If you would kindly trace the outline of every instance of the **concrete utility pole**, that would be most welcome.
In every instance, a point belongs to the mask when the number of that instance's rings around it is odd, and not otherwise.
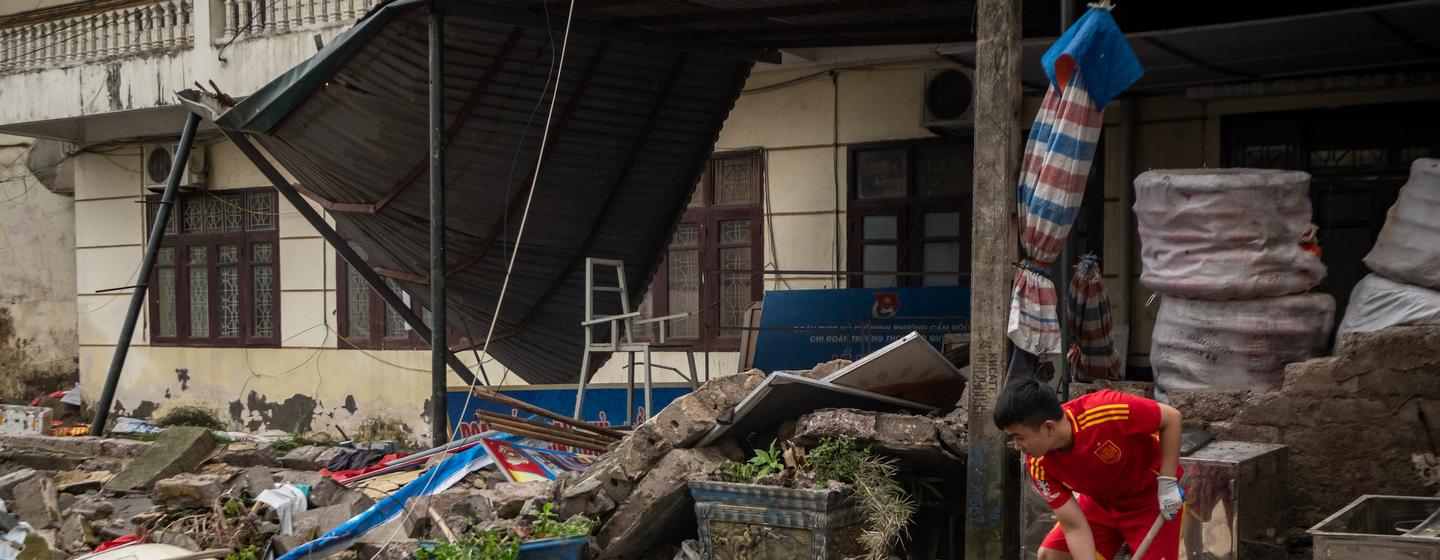
[[[971,361],[972,373],[969,383],[969,443],[965,559],[1012,559],[1018,557],[1018,464],[992,419],[994,401],[1004,381],[1008,352],[1006,328],[1017,249],[1015,191],[1022,148],[1019,123],[1021,104],[1019,72],[1021,29],[1021,0],[978,0],[977,17],[972,255]]]
[[[429,133],[430,260],[432,373],[432,442],[436,447],[449,442],[446,400],[446,362],[450,354],[448,346],[448,321],[446,303],[446,266],[445,153],[446,145],[444,115],[444,37],[443,33],[444,17],[437,2],[432,2],[429,23],[429,111],[428,115]]]

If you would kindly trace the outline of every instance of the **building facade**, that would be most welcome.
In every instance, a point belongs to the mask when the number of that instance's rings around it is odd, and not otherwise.
[[[687,368],[685,349],[694,350],[711,377],[741,370],[745,312],[771,290],[965,284],[969,272],[972,142],[963,125],[939,129],[924,122],[928,77],[940,69],[966,70],[964,65],[939,54],[940,44],[786,50],[783,64],[758,64],[718,138],[715,154],[680,221],[643,310],[652,315],[693,312],[669,331],[673,344],[654,355],[656,365]],[[396,420],[420,435],[428,433],[429,354],[425,347],[229,143],[202,130],[193,180],[172,219],[117,396],[117,413],[149,418],[181,404],[201,404],[246,430],[347,430],[369,419]],[[51,302],[48,311],[11,311],[26,318],[73,316],[81,390],[87,401],[99,395],[140,261],[156,192],[151,155],[173,143],[184,117],[171,92],[210,81],[233,96],[245,95],[306,57],[369,8],[368,0],[169,0],[98,12],[81,12],[0,28],[0,131],[65,142],[73,170],[74,200],[23,202],[31,222],[6,222],[12,241],[21,229],[44,243],[15,257],[41,271],[26,277],[74,296],[52,298],[35,289],[14,297]],[[1439,115],[1440,81],[1434,74],[1367,71],[1302,79],[1250,79],[1217,85],[1182,86],[1121,98],[1108,108],[1100,153],[1077,232],[1077,250],[1099,254],[1131,373],[1144,377],[1156,307],[1140,282],[1139,244],[1130,207],[1134,175],[1152,168],[1241,166],[1282,167],[1309,170],[1330,278],[1322,287],[1342,301],[1365,271],[1361,262],[1414,157],[1436,156],[1440,146],[1419,122]],[[626,378],[625,359],[614,359],[599,370],[595,383],[619,383]],[[1042,92],[1029,88],[1022,122],[1029,123]],[[657,382],[680,382],[679,376],[657,368]]]

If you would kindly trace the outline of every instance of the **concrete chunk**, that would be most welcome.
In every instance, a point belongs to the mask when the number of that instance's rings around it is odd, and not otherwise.
[[[758,370],[753,369],[747,372],[713,379],[693,392],[675,400],[642,426],[651,426],[655,433],[667,441],[675,448],[686,448],[698,441],[716,425],[717,419],[739,403],[764,380],[765,376]]]
[[[307,471],[317,471],[326,467],[330,461],[341,454],[343,450],[337,447],[308,445],[296,448],[279,459],[280,465],[288,469]]]
[[[506,482],[498,484],[493,487],[479,491],[488,501],[490,508],[497,517],[507,519],[516,517],[523,513],[527,505],[539,500],[548,500],[554,495],[554,481],[541,481],[518,483]]]
[[[947,429],[939,419],[915,415],[864,411],[853,409],[823,409],[801,416],[797,423],[794,439],[806,446],[814,445],[823,437],[850,436],[862,445],[869,445],[884,454],[898,457],[909,466],[950,471],[963,467],[964,461],[949,450],[940,433],[942,429]]]
[[[51,478],[44,476],[36,476],[16,485],[13,502],[6,502],[10,510],[22,521],[29,522],[36,530],[57,527],[61,520],[61,513],[55,488]]]
[[[134,459],[128,467],[104,485],[105,491],[124,492],[148,489],[157,481],[180,473],[194,471],[216,447],[215,438],[208,429],[198,427],[176,426],[164,430],[151,447]]]
[[[271,466],[269,467],[279,466],[279,462],[274,456],[269,443],[236,442],[227,445],[217,458],[217,461],[236,467]]]
[[[173,477],[156,481],[150,495],[154,504],[175,508],[210,508],[224,492],[223,484],[231,477],[225,475],[211,474],[182,473]]]
[[[687,487],[689,480],[714,470],[727,460],[738,460],[743,454],[732,444],[701,448],[675,450],[666,456],[636,487],[629,497],[600,529],[598,540],[601,550],[597,560],[613,560],[639,558],[661,538],[682,531],[693,531],[696,523],[693,511],[693,503]]]

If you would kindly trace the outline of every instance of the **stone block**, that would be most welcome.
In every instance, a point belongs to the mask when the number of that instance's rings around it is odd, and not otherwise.
[[[674,450],[665,457],[636,487],[629,497],[600,529],[598,538],[601,550],[597,560],[612,560],[637,558],[651,548],[659,539],[682,532],[693,532],[695,525],[692,502],[687,485],[691,479],[712,471],[728,460],[738,460],[743,455],[735,445],[721,445],[703,448]]]
[[[16,485],[14,489],[14,502],[7,502],[8,509],[21,520],[29,523],[36,529],[56,528],[62,520],[55,487],[51,479],[45,476],[36,476]]]
[[[58,535],[60,547],[64,550],[73,554],[87,552],[95,545],[99,543],[97,536],[88,520],[79,515],[70,515],[61,526]]]
[[[398,536],[388,542],[384,540],[374,541],[361,540],[353,549],[356,553],[356,558],[368,560],[413,560],[419,548],[419,540]],[[371,533],[378,533],[386,528],[382,528]]]
[[[111,501],[96,494],[87,494],[79,498],[65,511],[65,515],[78,515],[90,521],[95,521],[107,518],[115,512],[115,506]]]
[[[1169,404],[1179,410],[1186,421],[1198,421],[1205,422],[1226,421],[1234,419],[1245,406],[1250,391],[1219,389],[1181,389],[1168,392]]]
[[[794,440],[805,446],[814,446],[821,438],[843,436],[854,438],[859,444],[871,446],[882,453],[900,458],[910,467],[949,472],[964,466],[962,458],[951,453],[940,437],[940,421],[936,418],[905,414],[882,413],[849,409],[823,409],[803,415],[797,421]]]
[[[480,490],[469,488],[453,488],[439,494],[414,498],[407,505],[416,517],[430,518],[432,510],[452,531],[458,534],[467,531],[472,519],[489,517],[491,513],[489,501]],[[444,536],[438,531],[433,531],[431,536]]]
[[[526,506],[540,500],[551,500],[554,495],[555,483],[549,480],[520,483],[506,482],[497,484],[493,487],[480,491],[482,496],[487,499],[491,510],[497,517],[507,519],[514,518],[524,513]]]
[[[637,480],[645,475],[662,458],[674,448],[670,441],[659,434],[655,422],[647,422],[637,428],[603,457],[608,459],[612,458],[622,474],[631,481]]]
[[[308,540],[322,535],[363,512],[370,507],[360,502],[353,502],[348,504],[329,506],[312,509],[297,513],[292,521],[294,536],[304,538]]]
[[[279,458],[280,465],[288,469],[307,471],[317,471],[326,467],[330,461],[341,454],[343,450],[337,447],[309,445],[299,447]]]
[[[623,503],[634,489],[634,483],[624,472],[617,457],[609,453],[577,476],[556,480],[560,487],[556,501],[557,514],[566,518],[578,514],[599,517],[613,510],[619,503]]]
[[[230,481],[229,486],[236,492],[245,491],[252,497],[258,496],[261,492],[274,488],[276,483],[275,476],[270,468],[263,466],[255,466],[244,469]]]
[[[180,473],[194,471],[210,454],[216,447],[214,436],[205,428],[182,426],[174,426],[163,431],[153,445],[134,459],[129,466],[103,486],[108,491],[125,492],[148,489],[157,481]]]
[[[9,502],[14,500],[14,488],[19,484],[32,478],[37,474],[36,470],[29,468],[22,468],[0,477],[0,499]]]
[[[716,425],[717,419],[743,400],[765,378],[757,369],[749,372],[713,379],[696,390],[673,401],[647,422],[656,434],[668,441],[675,448],[686,448],[698,441]]]
[[[278,482],[309,486],[309,501],[310,507],[324,507],[338,504],[350,494],[359,492],[341,486],[328,476],[316,472],[289,470],[274,471],[274,477],[279,479]]]
[[[0,434],[9,435],[49,435],[53,410],[49,408],[14,405],[0,405]]]
[[[172,508],[207,508],[213,506],[225,490],[224,484],[229,480],[230,476],[218,474],[183,473],[173,477],[157,481],[153,486],[150,495],[151,499],[155,504]]]
[[[236,442],[226,445],[216,460],[234,467],[279,466],[279,461],[275,458],[269,443]]]

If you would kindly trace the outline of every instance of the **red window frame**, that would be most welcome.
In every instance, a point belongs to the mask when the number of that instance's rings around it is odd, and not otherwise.
[[[760,301],[763,295],[763,277],[750,271],[763,269],[764,175],[764,156],[759,149],[713,155],[692,195],[691,203],[677,224],[699,224],[698,256],[701,272],[698,337],[675,337],[673,329],[669,331],[669,342],[681,347],[702,348],[713,351],[737,351],[744,331],[736,331],[746,325],[721,325],[721,279],[732,274],[722,274],[720,259],[721,249],[750,247],[750,267],[743,273],[750,278],[750,303]],[[728,160],[751,159],[752,179],[755,189],[750,203],[716,205],[714,193],[716,170]],[[649,292],[650,316],[662,316],[671,314],[668,259],[663,258]],[[721,223],[735,220],[750,220],[749,243],[723,244],[719,239]]]
[[[151,275],[152,286],[147,295],[151,346],[216,347],[279,347],[281,342],[281,271],[276,192],[270,188],[250,189],[229,189],[216,193],[205,191],[178,195],[167,231],[160,244],[161,249],[173,250],[173,260],[167,265],[158,258]],[[268,212],[259,212],[245,208],[241,219],[245,222],[240,231],[213,232],[209,231],[185,232],[181,227],[186,206],[202,201],[206,204],[236,195],[240,196],[242,207],[249,206],[251,195],[269,196]],[[237,246],[236,262],[238,289],[237,299],[239,334],[235,336],[220,336],[220,315],[219,248],[223,245]],[[270,336],[257,336],[254,331],[254,269],[268,264],[272,272],[271,291],[272,323]],[[190,269],[202,267],[207,271],[207,336],[191,336]],[[175,285],[175,336],[159,336],[159,271],[174,270]],[[272,248],[269,262],[253,262],[253,246],[258,243],[269,243]],[[158,207],[159,196],[147,197],[147,228],[152,227]],[[205,265],[191,265],[188,258],[191,248],[204,248],[207,255]],[[255,215],[270,215],[268,229],[251,229]]]
[[[965,156],[973,154],[973,144],[969,138],[959,139],[934,139],[850,145],[848,153],[847,259],[847,271],[864,272],[864,249],[865,245],[890,244],[896,245],[896,268],[899,275],[895,276],[893,287],[924,287],[926,277],[953,277],[961,284],[968,282],[971,247],[971,214],[973,186],[968,157],[960,160],[954,172],[962,173],[962,185],[958,194],[933,195],[920,192],[921,176],[928,171],[921,161],[923,150],[949,143],[960,149]],[[861,198],[857,156],[866,151],[900,150],[906,153],[906,165],[902,175],[905,180],[904,195],[888,198]],[[924,270],[924,247],[927,242],[958,242],[958,271],[921,275],[930,271]],[[959,216],[959,235],[936,237],[925,235],[924,214],[937,212],[957,212]],[[892,241],[867,240],[863,234],[865,217],[894,216],[896,220],[896,238]],[[850,287],[864,287],[867,275],[874,281],[874,275],[850,274],[847,279]]]

